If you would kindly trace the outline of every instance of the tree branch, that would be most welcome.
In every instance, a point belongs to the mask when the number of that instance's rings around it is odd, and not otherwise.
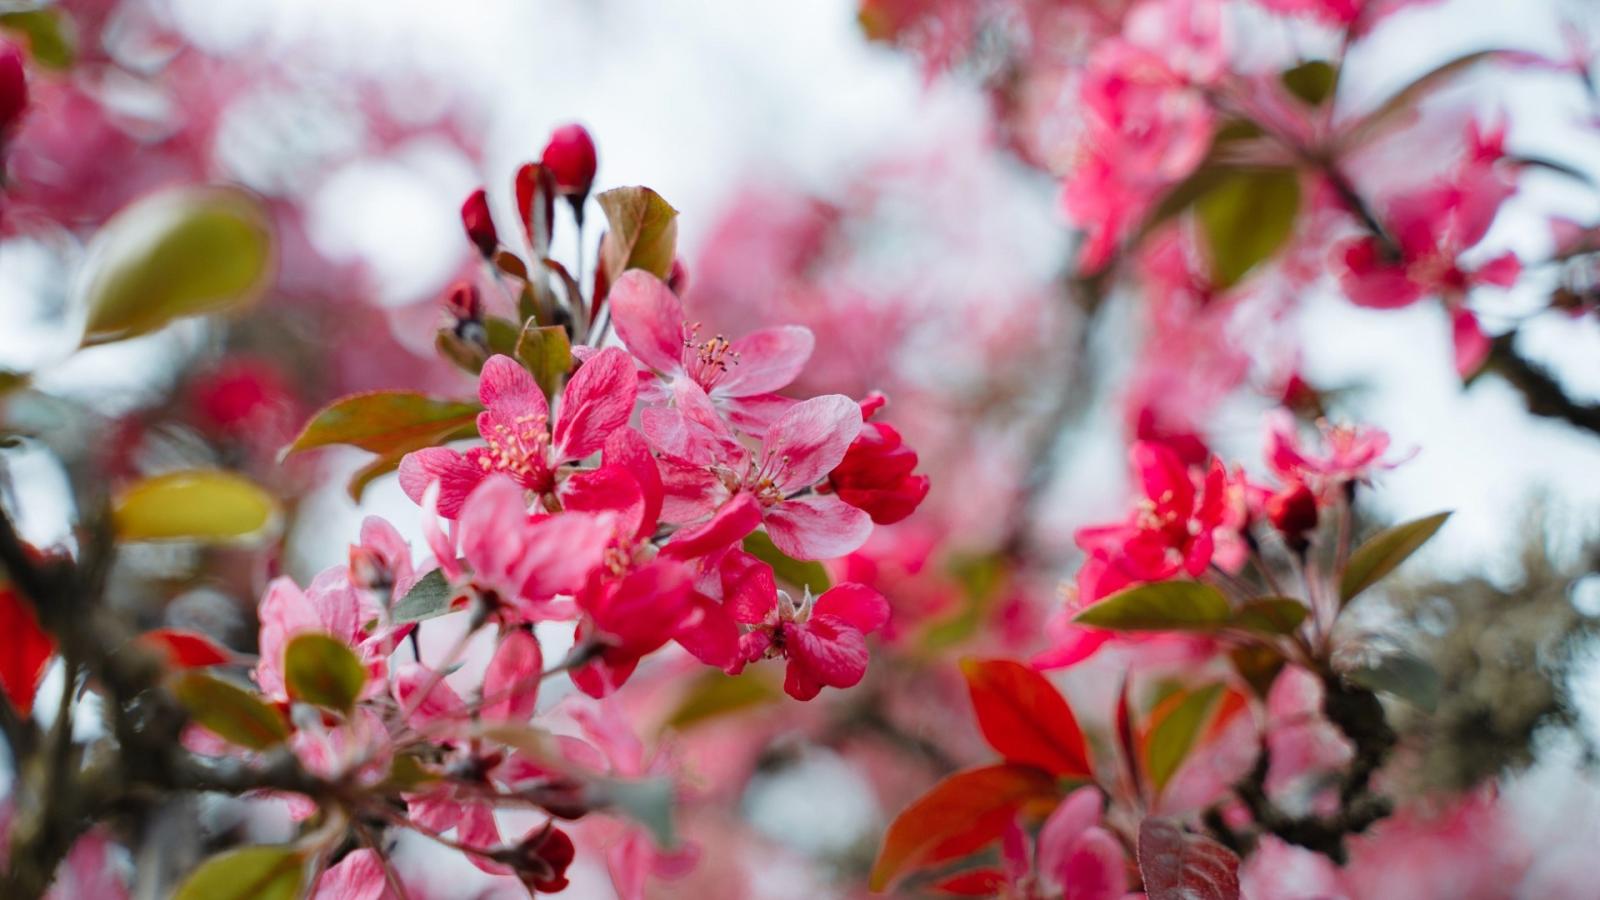
[[[1529,414],[1559,420],[1596,435],[1600,435],[1600,404],[1584,403],[1572,399],[1547,369],[1521,356],[1515,348],[1516,331],[1512,331],[1495,338],[1492,343],[1486,366],[1523,395]]]

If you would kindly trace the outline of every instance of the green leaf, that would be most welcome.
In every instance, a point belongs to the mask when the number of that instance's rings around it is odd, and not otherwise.
[[[590,782],[587,792],[590,802],[596,806],[610,809],[625,815],[644,827],[655,840],[656,846],[670,850],[678,845],[673,813],[676,797],[676,789],[671,778],[663,776],[643,779],[620,779],[598,778]]]
[[[559,326],[540,326],[531,319],[518,338],[514,354],[529,370],[547,397],[554,397],[561,387],[562,379],[571,368],[572,362],[571,346],[566,330]]]
[[[1147,735],[1144,750],[1146,770],[1158,796],[1193,748],[1222,691],[1223,685],[1219,683],[1188,693],[1168,698],[1158,709]]]
[[[419,787],[438,781],[441,776],[425,767],[419,758],[411,753],[400,753],[393,757],[389,771],[381,784],[380,791],[386,793],[416,792]]]
[[[1426,711],[1434,711],[1438,702],[1441,686],[1441,677],[1430,663],[1413,654],[1401,651],[1385,655],[1373,663],[1342,673],[1348,681],[1370,690],[1390,693]]]
[[[695,679],[664,723],[665,727],[684,730],[716,718],[770,704],[780,697],[780,692],[770,683],[753,671],[740,676],[729,676],[711,669]]]
[[[1218,130],[1203,162],[1187,177],[1171,188],[1161,199],[1142,224],[1139,233],[1142,237],[1191,206],[1199,198],[1216,186],[1233,169],[1230,160],[1242,150],[1264,140],[1262,129],[1255,123],[1243,120],[1233,120],[1223,124]]]
[[[167,190],[132,204],[117,214],[94,240],[87,266],[83,305],[88,311],[84,341],[85,345],[111,342],[151,332],[180,317],[219,312],[254,300],[268,288],[275,252],[268,216],[257,201],[242,190],[219,187],[186,187]]]
[[[765,532],[757,531],[744,538],[743,546],[745,550],[772,567],[778,579],[796,588],[809,588],[812,595],[819,595],[831,587],[831,581],[825,568],[820,562],[795,560],[778,549]]]
[[[290,698],[328,709],[349,714],[365,687],[368,676],[367,670],[347,645],[329,635],[320,633],[304,633],[293,638],[286,648],[284,658],[284,679]]]
[[[1233,616],[1230,626],[1238,629],[1272,635],[1291,635],[1306,618],[1309,612],[1305,604],[1293,598],[1272,596],[1259,598],[1247,602]]]
[[[434,569],[420,578],[412,588],[392,609],[392,618],[395,624],[412,623],[443,615],[452,611],[452,601],[459,594],[440,569]]]
[[[1237,169],[1227,173],[1195,201],[1195,209],[1212,263],[1212,277],[1217,286],[1227,288],[1239,283],[1251,270],[1274,255],[1289,240],[1298,211],[1300,199],[1300,176],[1295,170],[1282,168]]]
[[[42,68],[61,71],[72,67],[77,55],[77,39],[72,23],[60,9],[43,8],[0,15],[0,28],[26,37],[30,59]]]
[[[170,540],[227,541],[261,532],[274,520],[277,507],[273,498],[254,483],[238,475],[220,470],[187,470],[152,477],[135,483],[119,496],[112,511],[117,536],[126,541]]]
[[[1130,587],[1107,597],[1085,608],[1073,620],[1079,624],[1122,631],[1213,631],[1229,623],[1232,613],[1227,600],[1215,587],[1196,581],[1166,581]]]
[[[613,282],[627,269],[643,269],[664,280],[670,275],[676,252],[677,211],[651,189],[636,186],[618,188],[601,193],[596,198],[608,220],[609,228],[603,262]]]
[[[296,900],[304,887],[306,871],[306,858],[298,849],[286,846],[249,846],[225,852],[208,859],[186,879],[173,896],[173,900]]]
[[[1236,671],[1257,697],[1265,700],[1275,679],[1286,664],[1285,658],[1274,648],[1259,644],[1237,646],[1229,651],[1229,657]]]
[[[1332,97],[1338,80],[1338,70],[1326,60],[1309,60],[1281,73],[1280,78],[1285,87],[1294,95],[1314,107],[1322,105]]]
[[[483,410],[479,404],[434,398],[408,391],[373,391],[340,397],[314,414],[299,434],[282,452],[282,456],[309,449],[339,444],[349,445],[383,455],[401,454],[443,443],[464,429],[473,429],[477,414]]]
[[[189,670],[175,677],[172,683],[172,691],[194,721],[232,743],[252,749],[263,750],[280,744],[289,737],[290,730],[279,712],[251,693],[230,683],[196,670]]]
[[[1446,511],[1391,527],[1362,543],[1351,555],[1341,579],[1340,593],[1341,603],[1347,603],[1362,591],[1374,584],[1394,570],[1423,545],[1440,529],[1452,513]]]

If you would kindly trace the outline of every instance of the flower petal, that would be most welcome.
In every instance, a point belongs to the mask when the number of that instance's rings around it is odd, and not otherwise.
[[[637,375],[632,359],[621,349],[612,347],[600,351],[578,369],[563,391],[561,406],[553,429],[554,457],[559,461],[581,459],[599,451],[612,433],[625,426],[632,414],[637,392]]]
[[[531,421],[540,417],[548,419],[549,409],[545,396],[530,372],[520,362],[502,354],[495,354],[486,361],[479,374],[479,397],[492,419],[508,423],[520,420]]]
[[[743,539],[760,525],[762,520],[759,503],[748,492],[735,495],[705,522],[679,530],[660,550],[663,557],[682,560],[691,560],[720,551]]]
[[[774,544],[787,555],[802,560],[835,559],[859,549],[871,534],[873,525],[869,514],[840,500],[836,495],[810,495],[782,502],[767,510],[765,524]]]
[[[890,617],[890,606],[884,597],[877,591],[865,585],[854,583],[845,583],[837,585],[823,593],[814,606],[814,614],[832,617],[847,623],[863,633],[871,633],[883,627]]]
[[[716,383],[713,393],[720,396],[741,397],[772,392],[788,386],[803,370],[813,351],[815,341],[810,329],[800,326],[784,326],[757,331],[734,341],[731,346],[739,361]]]
[[[402,458],[398,473],[400,486],[409,498],[420,504],[429,485],[438,483],[437,513],[446,518],[453,519],[457,517],[465,500],[485,477],[484,471],[462,454],[450,448],[436,447],[415,451]]]
[[[815,397],[795,404],[767,430],[762,449],[763,464],[777,466],[773,479],[779,489],[787,493],[815,484],[840,462],[862,427],[860,406],[841,394]]]
[[[607,298],[612,308],[612,321],[619,337],[632,354],[647,365],[666,375],[682,374],[683,330],[687,317],[677,296],[658,278],[643,270],[627,270],[612,286]]]
[[[764,623],[776,608],[777,592],[774,572],[770,565],[742,550],[734,550],[725,555],[719,566],[724,606],[737,622],[754,625]]]
[[[531,717],[536,709],[543,668],[542,649],[538,640],[530,631],[516,628],[507,632],[501,639],[486,669],[483,682],[480,716],[484,721],[523,723]]]

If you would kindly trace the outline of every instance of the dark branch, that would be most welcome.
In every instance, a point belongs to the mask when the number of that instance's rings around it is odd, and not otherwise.
[[[1495,338],[1492,343],[1486,367],[1497,374],[1523,395],[1529,414],[1562,421],[1600,436],[1600,404],[1578,402],[1571,398],[1559,382],[1543,367],[1521,356],[1515,348],[1516,331],[1512,331]]]

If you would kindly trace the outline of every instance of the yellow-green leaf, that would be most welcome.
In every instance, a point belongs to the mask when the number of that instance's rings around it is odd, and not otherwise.
[[[1195,209],[1212,263],[1212,279],[1220,288],[1232,287],[1258,265],[1271,257],[1289,240],[1298,211],[1300,199],[1300,176],[1294,169],[1268,169],[1231,170],[1195,201]]]
[[[241,190],[221,187],[189,187],[168,190],[141,200],[119,212],[94,240],[82,296],[87,313],[84,344],[104,343],[151,332],[178,318],[222,311],[254,300],[267,288],[273,265],[274,248],[268,216],[255,199]]]
[[[1338,70],[1326,60],[1309,60],[1284,71],[1280,76],[1280,80],[1293,95],[1313,106],[1321,106],[1333,95],[1338,79]]]
[[[73,24],[62,9],[46,7],[0,15],[0,29],[26,37],[30,58],[42,68],[57,70],[69,69],[75,61],[77,50],[77,38]]]
[[[1243,605],[1234,615],[1230,625],[1238,629],[1272,635],[1285,635],[1293,633],[1307,617],[1309,610],[1305,604],[1292,598],[1271,596],[1254,599]]]
[[[324,708],[347,713],[353,708],[366,684],[368,672],[348,646],[330,635],[312,632],[298,635],[289,642],[284,654],[284,675],[288,694],[294,699]]]
[[[249,846],[225,852],[207,859],[186,879],[173,896],[174,900],[296,900],[304,886],[306,871],[306,858],[298,849],[287,846]]]
[[[1397,525],[1383,531],[1361,544],[1351,555],[1341,579],[1340,595],[1342,602],[1347,602],[1394,570],[1424,544],[1440,529],[1452,513],[1446,511]]]
[[[771,566],[777,579],[796,588],[809,588],[813,595],[819,595],[831,587],[831,581],[825,568],[820,562],[795,560],[776,547],[765,532],[757,531],[747,536],[743,543],[744,550]]]
[[[1146,739],[1144,749],[1146,772],[1158,795],[1170,780],[1193,747],[1223,690],[1223,685],[1215,684],[1192,692],[1168,697],[1155,712]]]
[[[114,508],[113,517],[118,536],[127,541],[160,540],[226,541],[262,532],[275,519],[276,503],[263,489],[241,476],[221,470],[186,470],[152,477],[135,483],[119,496]]]
[[[676,251],[677,211],[654,191],[648,188],[635,186],[618,188],[601,193],[596,198],[607,218],[609,225],[603,262],[610,277],[613,281],[628,269],[643,269],[664,280],[670,275]]]
[[[467,429],[475,435],[474,421],[482,408],[479,404],[435,398],[408,391],[373,391],[350,395],[337,399],[313,415],[296,438],[284,449],[284,455],[313,448],[337,444],[346,444],[383,455],[402,454],[442,443]]]
[[[1227,600],[1215,587],[1196,581],[1168,581],[1130,587],[1107,597],[1083,609],[1073,620],[1079,624],[1121,631],[1212,631],[1229,623],[1232,613]]]
[[[677,707],[664,723],[666,727],[683,730],[715,718],[769,704],[781,696],[776,688],[753,671],[740,676],[730,676],[711,669],[696,678],[679,701]]]
[[[172,691],[193,720],[228,741],[250,749],[263,750],[282,743],[290,736],[289,728],[279,712],[251,693],[230,683],[196,670],[189,670],[175,677],[172,683]]]
[[[518,339],[515,349],[516,356],[529,370],[547,397],[553,397],[560,389],[562,379],[572,367],[571,345],[566,330],[560,326],[540,326],[533,320],[529,320]]]

